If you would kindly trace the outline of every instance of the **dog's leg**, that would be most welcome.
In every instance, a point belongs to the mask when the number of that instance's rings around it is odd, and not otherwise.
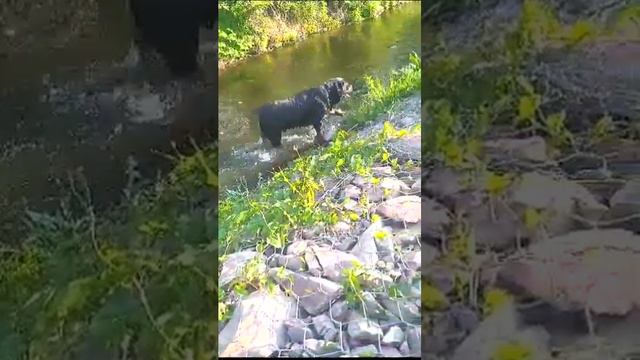
[[[333,115],[342,116],[344,115],[344,111],[340,109],[335,108],[331,110],[330,111],[329,113]]]

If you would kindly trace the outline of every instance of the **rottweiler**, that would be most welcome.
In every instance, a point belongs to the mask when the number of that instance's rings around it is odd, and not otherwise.
[[[321,132],[321,123],[325,116],[330,113],[342,115],[342,111],[334,108],[343,98],[350,96],[353,90],[353,86],[340,77],[327,80],[323,85],[305,90],[286,100],[280,100],[266,104],[257,109],[262,139],[268,139],[274,147],[280,147],[282,134],[285,130],[312,125],[316,131],[316,142],[323,145],[327,144],[328,140],[324,138]]]

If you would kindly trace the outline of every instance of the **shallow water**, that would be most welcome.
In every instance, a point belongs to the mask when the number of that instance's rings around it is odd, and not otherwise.
[[[171,140],[179,130],[175,124],[185,127],[198,126],[215,118],[215,54],[210,49],[202,52],[201,59],[205,72],[199,80],[172,81],[160,60],[136,73],[136,52],[132,50],[132,25],[124,0],[97,0],[97,5],[83,10],[97,12],[96,21],[83,25],[83,36],[72,37],[61,46],[48,46],[46,32],[29,33],[35,40],[30,46],[14,51],[0,48],[0,160],[0,230],[7,239],[0,235],[0,242],[9,241],[7,233],[20,232],[25,208],[41,211],[57,209],[61,195],[68,186],[68,173],[82,173],[90,189],[93,203],[97,209],[104,209],[120,201],[133,173],[139,174],[135,182],[138,186],[153,181],[158,173],[168,171],[173,164],[162,154],[172,153]],[[215,33],[203,31],[201,41],[204,48],[213,43]],[[18,30],[29,31],[28,23]],[[16,39],[25,34],[17,32]]]
[[[253,111],[263,104],[274,100],[287,98],[304,89],[318,85],[333,77],[342,77],[352,83],[368,74],[385,76],[390,70],[408,63],[408,57],[411,52],[420,53],[420,2],[389,11],[377,19],[343,27],[331,32],[313,35],[301,42],[247,60],[224,71],[219,78],[219,107],[220,183],[222,188],[235,184],[239,180],[251,187],[258,181],[259,174],[267,175],[268,171],[287,162],[312,145],[314,132],[311,127],[291,130],[283,136],[283,149],[274,149],[267,143],[262,145],[257,119]],[[332,116],[328,120],[323,131],[330,136],[335,130],[340,119]],[[337,107],[348,110],[348,104],[342,104]],[[355,92],[361,84],[357,82]]]

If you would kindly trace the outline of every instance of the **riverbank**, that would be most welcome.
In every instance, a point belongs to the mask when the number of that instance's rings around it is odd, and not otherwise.
[[[367,19],[376,18],[386,11],[412,1],[392,0],[374,1],[366,0],[363,1],[329,2],[321,1],[308,2],[292,1],[264,1],[260,2],[246,1],[221,1],[219,5],[219,71],[250,56],[260,54],[290,44],[300,41],[312,34],[331,30],[346,24],[360,22]]]
[[[432,214],[423,225],[423,247],[427,266],[422,273],[425,338],[422,355],[428,359],[528,360],[535,359],[623,359],[635,355],[640,343],[631,334],[638,330],[637,294],[629,291],[638,275],[637,265],[640,234],[638,195],[640,180],[640,138],[638,130],[640,80],[628,61],[640,52],[640,29],[635,22],[639,8],[622,2],[585,1],[579,8],[567,8],[555,1],[529,0],[522,2],[502,1],[482,3],[478,12],[451,13],[430,23],[447,46],[436,46],[425,61],[423,92],[425,133],[423,168],[426,213]],[[469,24],[481,24],[470,32]]]
[[[25,220],[28,225],[27,236],[14,242],[17,246],[0,248],[0,358],[16,359],[21,357],[56,359],[100,357],[105,358],[187,359],[210,359],[214,357],[217,341],[216,322],[213,316],[216,276],[212,263],[216,257],[217,206],[216,147],[207,147],[192,156],[175,158],[175,169],[145,192],[126,190],[124,200],[118,208],[99,216],[95,213],[90,192],[79,177],[71,179],[68,196],[56,213],[27,213]]]
[[[410,65],[390,75],[388,79],[364,78],[368,89],[345,120],[342,128],[327,148],[315,148],[253,190],[232,190],[220,205],[220,251],[219,284],[220,356],[232,356],[248,353],[257,356],[268,356],[274,353],[282,357],[308,355],[312,356],[382,354],[386,356],[420,354],[420,250],[418,240],[420,229],[419,167],[420,149],[420,61],[414,54]],[[383,340],[383,347],[377,347],[379,338]],[[241,329],[257,329],[248,334]],[[283,323],[287,331],[278,330]]]

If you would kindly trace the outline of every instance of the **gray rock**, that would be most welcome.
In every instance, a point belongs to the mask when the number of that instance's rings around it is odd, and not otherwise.
[[[358,187],[354,185],[350,184],[348,184],[343,190],[343,196],[347,198],[350,198],[356,200],[360,197],[362,190]]]
[[[411,349],[409,347],[407,341],[405,341],[400,345],[399,349],[400,353],[404,356],[407,356],[412,355]]]
[[[338,331],[336,327],[332,321],[331,321],[330,317],[325,314],[320,315],[313,318],[313,323],[317,333],[321,336],[328,341],[335,341],[338,335]]]
[[[413,195],[408,195],[404,196],[400,196],[387,200],[378,207],[376,211],[380,216],[402,223],[420,223],[422,211],[421,200],[419,196]]]
[[[378,302],[373,294],[367,291],[363,291],[361,295],[362,295],[362,305],[367,318],[376,319],[388,319],[388,313]]]
[[[422,251],[414,251],[407,254],[405,261],[408,267],[413,270],[418,272],[421,268],[422,258]]]
[[[336,283],[326,279],[296,273],[285,269],[283,270],[271,269],[268,274],[286,290],[290,290],[294,295],[298,297],[300,305],[311,315],[317,315],[329,309],[329,303],[342,295],[342,286]]]
[[[350,338],[362,344],[376,343],[377,344],[379,336],[382,337],[382,331],[379,325],[373,321],[361,318],[349,322],[347,329]]]
[[[232,317],[220,333],[218,338],[219,344],[219,357],[225,357],[269,357],[274,352],[284,347],[287,342],[287,336],[285,321],[295,316],[295,301],[278,290],[273,295],[265,291],[256,291],[240,301]]]
[[[620,218],[640,213],[640,180],[633,180],[628,182],[610,198],[611,211],[607,216],[611,219],[620,219]],[[640,232],[640,218],[636,218],[620,225],[631,231]]]
[[[389,328],[389,329],[382,339],[382,344],[391,346],[396,348],[400,346],[405,339],[405,336],[402,330],[399,326],[393,326]]]
[[[554,236],[566,233],[573,228],[573,221],[571,214],[576,213],[591,220],[599,220],[608,208],[597,201],[594,195],[581,185],[564,179],[557,179],[534,172],[523,174],[521,179],[514,184],[510,190],[510,195],[513,206],[517,209],[519,214],[528,208],[539,209],[544,209],[549,216],[549,221],[545,224],[550,236]]]
[[[278,262],[278,266],[282,266],[293,271],[299,272],[304,271],[306,267],[300,256],[294,255],[283,255],[275,254],[274,257]]]
[[[465,360],[470,359],[487,360],[491,360],[494,351],[497,346],[506,342],[516,341],[536,349],[536,355],[532,358],[538,360],[550,358],[548,351],[548,342],[549,338],[547,334],[540,330],[528,329],[521,329],[520,326],[517,311],[512,303],[502,307],[483,321],[477,329],[458,346],[453,355],[452,360]]]
[[[434,262],[440,255],[440,251],[434,247],[428,244],[423,244],[420,253],[422,256],[422,262],[426,265],[428,265]]]
[[[309,245],[310,243],[311,242],[303,240],[299,240],[301,241],[297,241],[290,243],[287,247],[286,254],[288,255],[292,255],[303,256],[306,249]]]
[[[340,282],[344,279],[343,273],[345,269],[351,268],[357,264],[361,264],[361,261],[355,256],[351,254],[337,250],[324,247],[310,246],[305,253],[305,259],[308,264],[317,264],[322,275],[323,276],[333,281]]]
[[[288,354],[288,357],[293,358],[299,358],[303,357],[304,351],[304,345],[302,344],[294,343],[289,350]]]
[[[389,176],[394,174],[393,169],[389,166],[376,166],[371,168],[372,173],[378,176],[386,175]]]
[[[383,358],[396,357],[401,357],[403,356],[398,350],[396,347],[382,346],[381,349],[381,353]]]
[[[420,311],[420,307],[418,306],[412,301],[404,299],[379,299],[384,308],[388,310],[390,313],[404,321],[413,324],[420,324],[422,316]]]
[[[489,247],[496,250],[502,250],[515,247],[517,243],[517,236],[525,231],[520,218],[506,205],[502,202],[496,202],[492,208],[485,203],[467,210],[467,219],[473,231],[474,239],[478,245]]]
[[[315,335],[309,326],[304,320],[300,319],[288,319],[284,324],[287,329],[287,333],[291,342],[300,344],[304,343],[305,339],[314,338]]]
[[[333,320],[343,322],[347,320],[349,318],[350,312],[347,302],[343,301],[339,301],[337,302],[332,304],[330,308],[330,313]]]
[[[423,275],[426,281],[437,289],[441,292],[446,295],[451,293],[455,287],[455,274],[450,268],[443,266],[438,265],[434,265],[429,267],[424,271]]]
[[[451,220],[449,216],[448,211],[444,206],[434,200],[428,198],[424,198],[421,207],[421,211],[428,215],[421,223],[422,234],[428,238],[439,239],[443,233],[444,229],[449,225]]]
[[[456,304],[451,307],[449,312],[454,319],[458,328],[466,333],[473,331],[480,324],[480,319],[478,313],[474,311],[468,307],[462,305]]]
[[[370,344],[365,346],[357,347],[351,350],[351,354],[350,352],[351,357],[355,356],[358,357],[374,357],[378,354],[378,350],[375,345]]]
[[[221,287],[228,285],[241,276],[245,265],[257,256],[261,257],[262,263],[264,263],[264,257],[260,254],[254,251],[242,251],[228,255],[223,263],[219,278],[219,283]],[[264,264],[264,270],[266,271],[266,264]]]
[[[534,136],[525,139],[509,138],[487,141],[485,142],[484,146],[488,156],[492,159],[496,160],[515,159],[534,162],[544,162],[548,160],[546,143],[545,139],[539,136]]]
[[[351,230],[351,225],[343,221],[340,221],[338,222],[332,226],[332,230],[337,233],[341,234],[342,233],[349,233]]]
[[[384,227],[380,221],[373,223],[364,231],[351,251],[352,254],[362,261],[364,265],[374,267],[378,259],[377,247],[374,235],[377,231],[382,231]]]
[[[402,181],[396,178],[390,177],[384,177],[380,182],[379,186],[387,191],[387,192],[391,197],[396,196],[401,193],[406,193],[410,191],[409,186]]]
[[[415,354],[420,354],[421,350],[421,327],[409,327],[406,331],[406,339],[410,350]]]
[[[304,344],[306,349],[312,354],[317,356],[331,354],[340,351],[340,346],[336,343],[331,341],[312,339],[307,339]]]

